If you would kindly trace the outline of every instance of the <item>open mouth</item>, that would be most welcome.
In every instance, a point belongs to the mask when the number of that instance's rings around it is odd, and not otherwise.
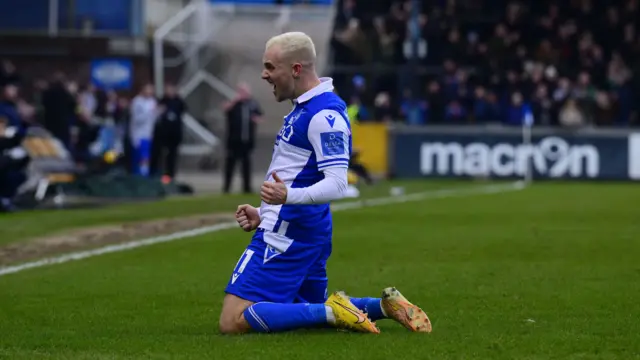
[[[272,90],[275,95],[276,90],[276,86],[274,82],[272,80],[268,79],[266,81],[272,86]]]

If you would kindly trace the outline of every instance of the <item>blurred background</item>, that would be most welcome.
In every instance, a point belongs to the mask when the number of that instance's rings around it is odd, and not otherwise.
[[[274,102],[270,87],[260,79],[262,53],[267,38],[286,31],[304,31],[314,39],[319,57],[318,73],[333,78],[337,93],[347,102],[353,127],[355,155],[352,159],[350,181],[354,189],[388,178],[460,177],[464,178],[640,180],[640,135],[635,134],[640,106],[638,0],[569,0],[565,1],[449,0],[235,0],[0,0],[0,199],[2,211],[17,211],[31,208],[161,198],[173,194],[251,191],[258,189],[270,161],[273,141],[291,104]]]

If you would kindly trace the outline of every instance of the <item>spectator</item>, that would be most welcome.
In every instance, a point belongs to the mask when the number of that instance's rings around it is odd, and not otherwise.
[[[364,107],[369,108],[373,102],[371,97],[371,93],[368,91],[368,87],[366,81],[364,77],[360,75],[357,75],[352,78],[352,85],[353,87],[351,95],[353,97],[357,97]]]
[[[134,154],[135,152],[131,139],[130,128],[130,122],[131,112],[129,106],[129,100],[125,97],[118,97],[115,92],[108,92],[109,103],[109,107],[113,109],[113,116],[116,127],[118,130],[118,138],[122,145],[122,160],[125,170],[126,168],[130,174],[135,172],[134,160],[135,160]]]
[[[67,88],[66,81],[64,74],[56,72],[50,85],[42,94],[42,104],[44,111],[44,125],[47,130],[63,144],[67,149],[71,149],[71,130],[75,115],[76,109],[76,100]]]
[[[640,17],[637,0],[622,0],[606,3],[590,0],[581,0],[564,3],[552,2],[496,2],[444,0],[426,3],[416,21],[427,49],[423,65],[434,66],[418,68],[421,73],[427,73],[428,85],[425,96],[428,104],[429,124],[455,120],[465,122],[460,114],[465,113],[475,121],[485,121],[496,114],[521,124],[520,105],[514,105],[511,98],[512,93],[519,93],[525,109],[529,103],[539,125],[559,125],[558,116],[567,99],[574,98],[587,124],[610,124],[595,118],[602,112],[613,119],[611,125],[633,124],[640,111],[640,80],[636,74],[640,69],[635,60],[640,56],[640,40],[637,34]],[[361,32],[368,35],[375,45],[376,61],[395,66],[375,68],[373,83],[381,85],[363,90],[369,94],[384,92],[392,94],[393,112],[402,115],[402,107],[407,104],[402,93],[397,93],[394,87],[415,89],[425,81],[414,69],[397,68],[405,63],[404,53],[414,32],[415,19],[411,17],[411,2],[375,2],[362,7],[360,1],[344,1],[342,20],[336,25],[336,34],[351,35],[351,53],[360,59],[349,63],[340,61],[344,53],[334,46],[336,66],[358,64],[366,66],[366,52],[352,50],[357,47],[364,48],[355,34]],[[487,107],[486,103],[493,100],[495,94],[498,99],[498,108]],[[365,95],[361,92],[357,95],[366,104]],[[367,24],[371,18],[371,31],[367,32]],[[497,16],[500,22],[487,22]],[[502,8],[498,13],[493,12],[501,4]],[[482,96],[471,91],[478,88]],[[469,19],[461,14],[474,14]],[[397,81],[388,81],[395,76]]]
[[[252,98],[250,89],[247,84],[243,83],[238,85],[236,97],[231,101],[223,105],[227,116],[227,149],[223,189],[225,193],[229,193],[231,188],[231,184],[236,163],[241,161],[242,165],[243,188],[245,193],[251,193],[251,154],[255,145],[256,128],[258,123],[262,121],[262,111],[258,103]]]
[[[405,89],[402,103],[400,107],[401,111],[401,115],[405,118],[406,123],[410,125],[424,125],[427,123],[428,115],[428,106],[426,102],[415,97],[410,89]]]
[[[562,108],[560,112],[559,117],[560,124],[564,127],[570,128],[574,128],[581,127],[585,125],[585,118],[581,110],[579,109],[577,101],[571,97]]]
[[[390,97],[387,92],[380,92],[376,97],[374,101],[374,118],[378,121],[386,123],[392,122],[395,115],[393,110]]]
[[[115,106],[112,99],[109,98],[110,95],[101,90],[91,93],[95,100],[95,109],[92,116],[93,120],[90,123],[90,128],[92,129],[91,140],[93,140],[90,153],[92,160],[99,157],[103,158],[105,153],[112,151],[121,152],[118,130],[115,124],[114,114]]]
[[[11,85],[19,85],[21,78],[12,62],[7,60],[2,60],[0,68],[0,86]]]
[[[447,123],[452,124],[461,124],[466,122],[467,113],[465,109],[459,101],[453,100],[447,105],[446,110],[445,116]]]
[[[446,102],[444,94],[442,93],[441,86],[439,82],[435,80],[429,82],[427,89],[427,102],[429,106],[431,118],[433,122],[442,122],[445,117],[445,108]]]
[[[529,110],[527,105],[524,102],[523,95],[519,92],[515,92],[511,94],[510,103],[507,107],[504,120],[504,124],[517,126],[522,125],[526,115]]]
[[[544,84],[539,84],[536,89],[535,94],[532,101],[532,112],[537,124],[549,126],[551,125],[555,125],[556,121],[554,114],[553,103],[549,95],[548,87]]]
[[[613,102],[610,95],[604,91],[599,91],[596,95],[595,100],[596,108],[595,117],[596,125],[603,126],[610,126],[614,124],[615,116],[615,110]]]
[[[133,99],[130,110],[129,135],[134,152],[133,156],[134,172],[139,175],[145,176],[149,175],[149,171],[151,151],[152,137],[156,120],[159,114],[157,105],[157,101],[154,95],[154,89],[152,84],[146,84],[141,89],[138,95]]]
[[[553,100],[557,103],[563,103],[571,94],[571,83],[569,79],[565,78],[560,78],[558,82],[557,86],[553,94]]]
[[[475,89],[473,99],[473,111],[472,115],[473,119],[476,123],[487,123],[492,121],[496,121],[499,117],[499,112],[498,112],[496,104],[492,104],[489,100],[489,97],[485,88],[480,86]]]
[[[39,124],[44,124],[45,119],[44,118],[44,113],[43,96],[49,85],[45,80],[41,79],[34,80],[33,89],[33,102],[35,109],[35,122]]]
[[[21,117],[18,110],[18,86],[11,84],[9,84],[4,86],[2,90],[2,95],[0,98],[0,117],[7,121],[6,126],[11,127],[22,127],[22,122]]]
[[[355,95],[351,97],[351,100],[347,109],[347,113],[350,119],[355,122],[360,121],[367,121],[372,120],[368,110],[362,103],[359,97]]]
[[[30,160],[27,153],[20,145],[24,137],[25,130],[14,127],[7,126],[8,122],[0,118],[0,212],[5,212],[14,210],[13,200],[19,187],[27,179],[24,170]]]
[[[175,178],[177,166],[179,147],[183,139],[183,116],[187,109],[187,105],[178,93],[175,85],[171,84],[167,84],[165,90],[165,94],[159,103],[161,107],[161,114],[157,122],[154,130],[151,161],[151,174],[158,175],[161,171],[163,176],[171,179]]]
[[[387,23],[384,17],[379,16],[374,19],[373,23],[375,31],[374,38],[375,55],[375,59],[383,63],[394,63],[396,56],[396,44],[399,38],[399,34]]]
[[[84,116],[89,119],[92,119],[98,105],[98,101],[95,87],[91,84],[89,84],[79,93],[78,98],[79,106],[82,108]]]

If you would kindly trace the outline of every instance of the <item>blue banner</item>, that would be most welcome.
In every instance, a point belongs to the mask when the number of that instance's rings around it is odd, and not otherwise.
[[[98,88],[105,90],[127,90],[131,89],[133,80],[133,66],[131,60],[127,59],[94,59],[91,64],[91,83]]]
[[[545,179],[640,180],[640,133],[628,133],[602,136],[595,133],[588,135],[576,133],[557,133],[533,134],[530,143],[524,143],[522,134],[517,132],[468,130],[467,134],[459,129],[456,131],[430,131],[426,133],[391,133],[391,158],[393,166],[393,173],[400,178],[435,177],[465,177],[522,178],[530,171],[534,178]]]

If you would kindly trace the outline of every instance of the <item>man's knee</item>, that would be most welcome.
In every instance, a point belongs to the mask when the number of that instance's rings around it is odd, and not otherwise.
[[[242,299],[234,295],[227,294],[224,299],[223,307],[219,321],[219,331],[223,334],[240,334],[248,332],[252,329],[244,317],[244,311],[253,304],[253,302]]]
[[[248,325],[242,316],[242,314],[239,316],[227,316],[221,315],[219,323],[219,330],[221,334],[231,335],[234,334],[240,334],[245,333],[249,331]]]

